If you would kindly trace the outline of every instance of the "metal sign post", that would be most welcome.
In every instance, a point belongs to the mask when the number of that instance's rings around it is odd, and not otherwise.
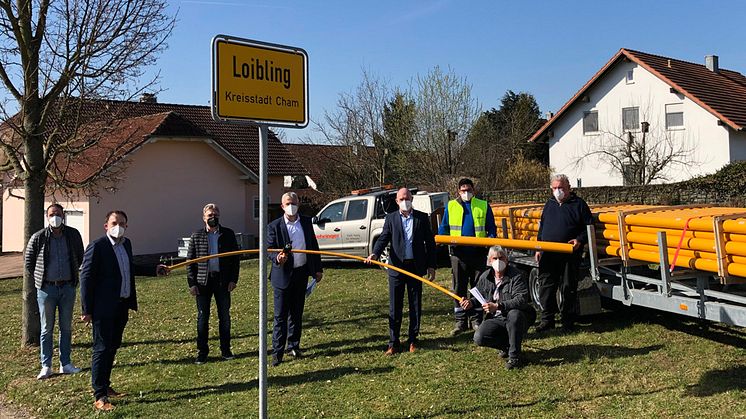
[[[267,333],[267,268],[268,256],[266,240],[268,208],[267,175],[267,160],[268,127],[264,125],[259,125],[259,159],[260,163],[259,184],[260,205],[259,220],[259,245],[260,249],[259,258],[259,373],[259,412],[260,418],[267,418],[267,344],[266,339]]]
[[[258,127],[259,135],[259,284],[259,418],[267,418],[267,270],[268,256],[266,238],[268,219],[268,195],[267,186],[269,125],[290,128],[302,128],[308,125],[308,58],[306,52],[299,48],[221,35],[217,35],[212,41],[212,62],[213,66],[212,85],[212,116],[215,121],[250,124]]]

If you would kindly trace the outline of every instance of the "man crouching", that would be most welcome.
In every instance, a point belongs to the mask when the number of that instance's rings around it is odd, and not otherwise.
[[[508,264],[507,254],[501,246],[494,246],[489,249],[487,260],[487,265],[491,267],[480,275],[476,287],[487,303],[480,305],[485,314],[485,319],[474,334],[474,341],[476,345],[497,348],[502,358],[507,358],[505,369],[512,369],[520,366],[521,345],[523,337],[536,318],[536,313],[533,307],[529,304],[530,300],[525,275],[522,271]],[[473,295],[471,299],[463,298],[460,302],[461,307],[466,310],[479,306],[479,302]]]

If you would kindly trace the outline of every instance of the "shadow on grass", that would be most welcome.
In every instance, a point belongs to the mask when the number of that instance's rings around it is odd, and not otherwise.
[[[732,390],[741,391],[746,390],[746,365],[737,365],[726,369],[708,371],[704,373],[697,384],[690,386],[687,390],[687,395],[698,397],[706,397],[721,393],[727,392]]]
[[[628,357],[643,355],[662,349],[664,345],[653,345],[640,348],[631,348],[611,345],[573,344],[569,345],[560,346],[548,349],[532,348],[534,351],[528,352],[524,352],[526,361],[531,364],[551,366],[556,366],[569,363],[576,363],[585,360],[594,361],[600,359],[610,359]]]
[[[726,345],[738,348],[746,347],[746,330],[737,327],[709,321],[642,307],[627,307],[617,304],[614,311],[609,312],[598,315],[602,320],[599,322],[593,321],[589,330],[601,332],[609,332],[628,327],[635,323],[657,324],[666,328],[713,341]]]
[[[125,337],[120,348],[139,345],[150,345],[171,344],[196,342],[196,336],[190,338],[170,339],[161,339],[145,340],[131,341],[126,339],[127,330],[125,333]],[[257,333],[252,334],[232,335],[231,338],[233,340],[251,337],[258,337]],[[91,344],[89,343],[73,343],[72,348],[90,348]],[[218,341],[220,336],[214,336],[207,339],[210,341]]]
[[[258,380],[254,379],[244,382],[233,382],[212,386],[205,386],[186,389],[160,389],[154,391],[147,396],[154,395],[157,397],[143,400],[132,401],[132,403],[150,403],[169,402],[177,400],[187,400],[201,397],[250,391],[258,388]],[[323,382],[338,379],[350,375],[376,375],[389,373],[395,368],[390,366],[366,369],[351,367],[340,367],[293,375],[268,377],[268,385],[283,387],[312,382]]]
[[[357,354],[369,352],[381,352],[385,351],[388,340],[388,336],[384,335],[375,335],[357,339],[346,339],[329,342],[306,347],[305,349],[310,355],[317,356],[335,356],[343,354]]]

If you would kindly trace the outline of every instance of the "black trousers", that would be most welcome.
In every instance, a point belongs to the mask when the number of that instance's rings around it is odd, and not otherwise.
[[[118,349],[121,345],[123,333],[128,320],[128,308],[126,304],[120,301],[117,306],[113,317],[98,318],[94,317],[92,322],[93,336],[92,359],[91,365],[92,385],[95,399],[97,400],[107,395],[107,391],[111,384],[110,379],[115,356]]]
[[[450,257],[452,270],[452,290],[459,296],[469,298],[468,289],[475,286],[481,273],[486,269],[486,251],[475,251],[478,249],[468,249],[473,253],[463,254],[455,254]],[[481,307],[476,307],[466,311],[461,308],[460,304],[456,301],[454,305],[454,315],[456,322],[466,327],[467,318],[471,318],[473,322],[480,323],[482,319],[482,314]]]
[[[277,357],[281,358],[285,350],[300,349],[300,343],[302,332],[302,319],[305,302],[305,294],[308,283],[309,273],[306,265],[293,269],[291,276],[290,285],[285,289],[274,288],[274,321],[272,342],[273,348],[273,352]]]
[[[529,327],[534,323],[536,316],[535,311],[526,312],[516,309],[508,311],[507,316],[498,313],[495,317],[485,319],[475,333],[473,338],[476,345],[496,348],[502,350],[507,350],[509,358],[515,359],[519,358],[523,338]]]
[[[577,302],[578,271],[580,262],[580,253],[565,254],[548,252],[544,252],[539,263],[539,275],[538,279],[540,287],[539,291],[541,304],[543,308],[541,315],[541,321],[553,324],[558,310],[556,298],[556,292],[561,285],[562,287],[563,304],[561,318],[563,325],[571,326],[575,319],[575,309]],[[564,275],[566,266],[568,275]]]
[[[389,332],[390,336],[389,343],[390,347],[398,348],[400,345],[400,333],[402,321],[403,304],[405,289],[408,297],[409,309],[409,320],[408,339],[409,343],[416,343],[419,332],[422,309],[422,282],[418,280],[399,273],[398,276],[389,275]],[[405,261],[402,266],[403,269],[413,273],[417,273],[414,261]]]
[[[209,322],[212,297],[214,296],[217,309],[219,324],[219,331],[221,354],[229,354],[231,351],[231,321],[230,316],[231,298],[231,294],[228,290],[227,283],[222,283],[219,273],[213,273],[208,275],[208,283],[204,286],[198,284],[198,289],[199,293],[196,297],[196,301],[198,313],[197,318],[197,346],[199,354],[206,356],[209,352],[208,338],[209,334]]]

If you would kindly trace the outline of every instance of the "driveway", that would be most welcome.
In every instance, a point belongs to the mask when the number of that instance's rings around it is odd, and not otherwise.
[[[23,276],[23,254],[19,252],[17,253],[5,253],[0,256],[0,279],[16,278]]]

